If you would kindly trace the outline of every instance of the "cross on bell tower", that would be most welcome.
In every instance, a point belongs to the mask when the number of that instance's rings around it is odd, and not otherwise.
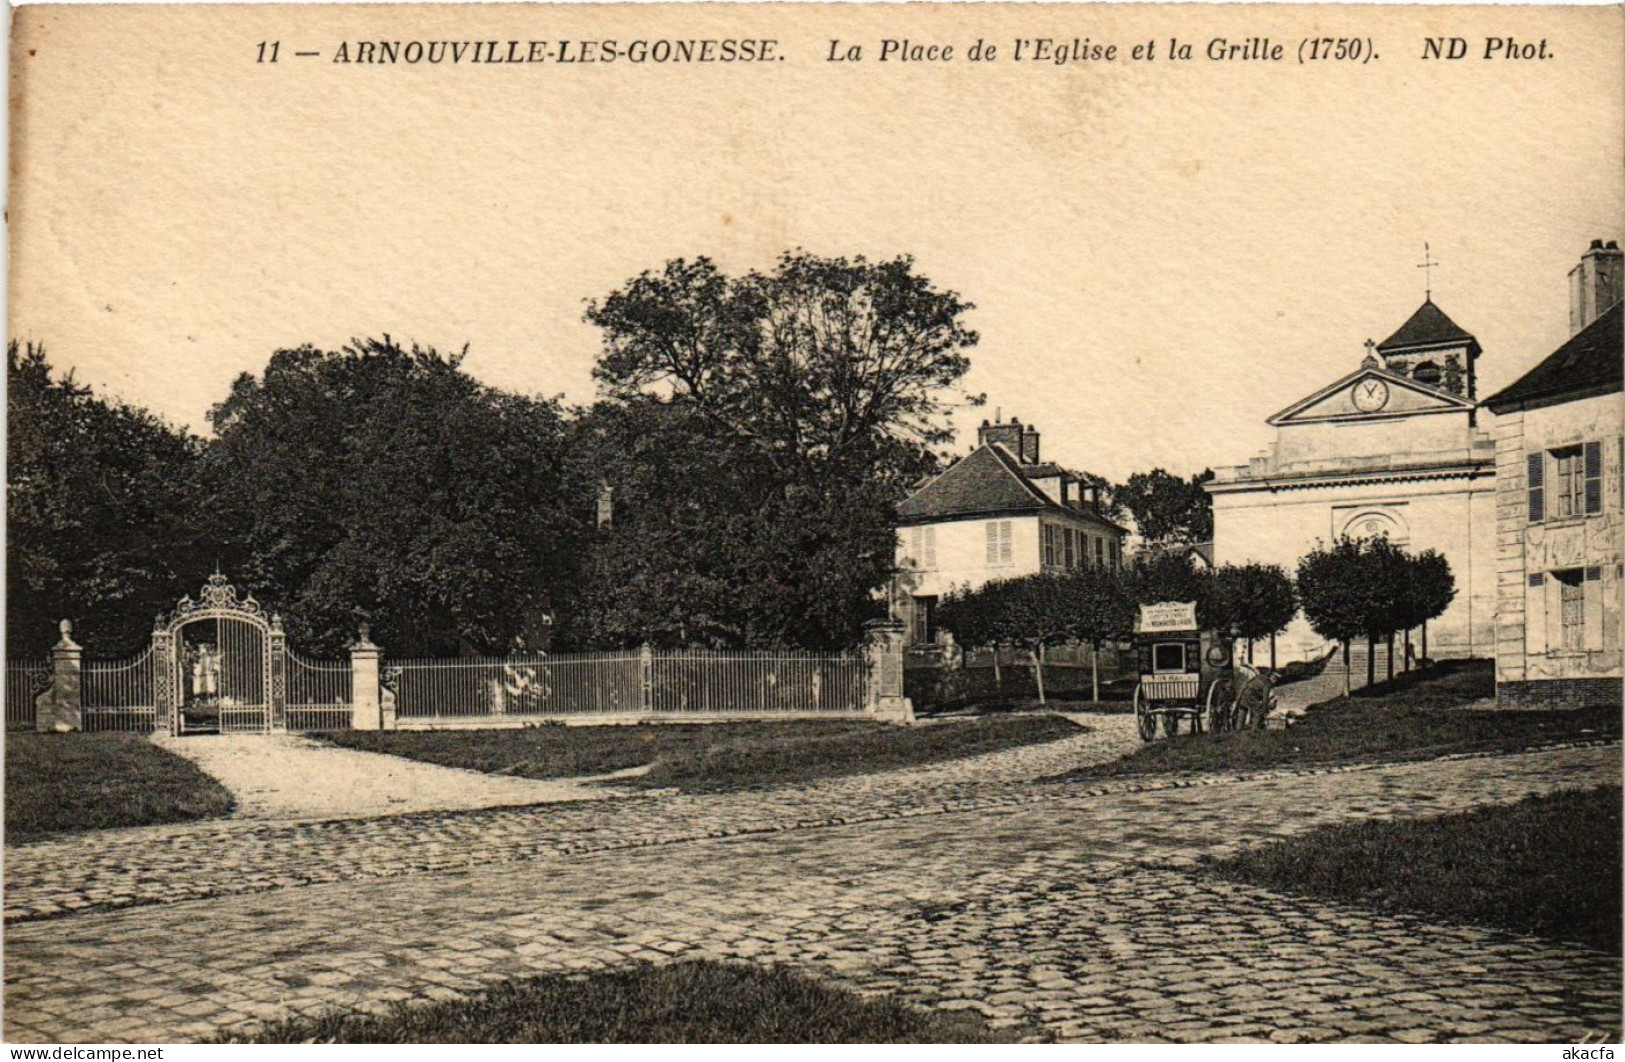
[[[1425,289],[1427,301],[1431,301],[1431,269],[1437,267],[1442,264],[1431,258],[1430,243],[1424,241],[1424,260],[1415,267],[1425,270]]]

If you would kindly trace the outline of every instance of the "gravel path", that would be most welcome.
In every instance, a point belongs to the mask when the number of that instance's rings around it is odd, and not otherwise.
[[[356,819],[425,811],[463,811],[482,808],[613,798],[623,791],[583,784],[580,780],[543,781],[495,775],[415,761],[404,758],[336,747],[296,734],[246,734],[154,738],[154,743],[188,760],[224,785],[237,801],[234,818],[262,821],[283,821]]]

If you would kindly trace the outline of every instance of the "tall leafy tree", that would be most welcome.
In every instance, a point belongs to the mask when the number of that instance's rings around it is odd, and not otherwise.
[[[561,615],[563,643],[572,647],[633,646],[646,641],[665,646],[837,648],[857,643],[864,622],[884,610],[872,591],[890,575],[896,548],[890,518],[895,497],[883,480],[857,480],[837,505],[811,485],[786,484],[767,461],[736,439],[719,436],[682,400],[662,401],[646,396],[624,402],[606,402],[585,413],[573,427],[570,460],[575,498],[604,498],[606,522],[589,532],[577,593]]]
[[[217,555],[264,600],[282,610],[295,645],[336,653],[369,621],[377,642],[401,656],[504,651],[517,641],[537,637],[554,602],[569,586],[580,515],[562,496],[564,424],[558,403],[506,393],[480,384],[461,369],[462,355],[398,344],[387,336],[328,352],[308,346],[275,352],[260,377],[244,373],[211,415],[217,434],[200,466],[198,514],[211,519]]]
[[[197,562],[190,536],[195,503],[185,488],[200,451],[200,441],[143,410],[99,397],[71,377],[53,373],[42,347],[8,343],[7,426],[7,650],[13,656],[39,656],[55,641],[57,620],[74,619],[78,639],[93,655],[112,656],[135,651],[149,635],[154,614],[175,604],[177,584],[194,576]]]
[[[1132,517],[1139,535],[1148,546],[1188,545],[1213,540],[1212,501],[1203,485],[1213,478],[1213,471],[1207,470],[1186,480],[1157,467],[1148,473],[1135,473],[1114,490],[1114,498]]]
[[[729,277],[708,259],[674,260],[590,304],[585,318],[603,332],[603,350],[595,371],[606,399],[592,415],[607,443],[592,457],[598,486],[613,491],[616,513],[612,529],[594,536],[590,562],[595,587],[577,629],[585,637],[615,641],[648,639],[817,647],[854,642],[894,564],[894,502],[936,466],[932,449],[951,438],[945,414],[966,396],[957,390],[977,335],[962,322],[971,305],[916,273],[911,259],[820,258],[800,251],[784,255],[773,270]],[[626,446],[606,441],[644,430],[659,438],[675,480],[653,481],[623,458]],[[625,577],[638,571],[662,572],[646,597],[625,587]],[[676,600],[706,602],[696,622],[686,622]],[[686,490],[686,499],[656,500]]]

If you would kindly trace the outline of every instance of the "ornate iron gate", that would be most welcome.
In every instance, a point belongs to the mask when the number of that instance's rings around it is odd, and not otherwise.
[[[196,601],[185,596],[170,615],[159,617],[153,632],[157,729],[174,734],[212,730],[223,732],[262,732],[283,727],[286,696],[286,642],[279,617],[267,614],[251,595],[239,600],[237,592],[218,571],[209,580]]]

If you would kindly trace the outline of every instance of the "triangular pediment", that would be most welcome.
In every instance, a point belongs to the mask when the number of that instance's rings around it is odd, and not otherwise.
[[[1447,390],[1423,384],[1372,365],[1366,365],[1347,376],[1284,409],[1268,419],[1267,423],[1277,427],[1289,424],[1335,421],[1361,421],[1472,410],[1475,403]]]

